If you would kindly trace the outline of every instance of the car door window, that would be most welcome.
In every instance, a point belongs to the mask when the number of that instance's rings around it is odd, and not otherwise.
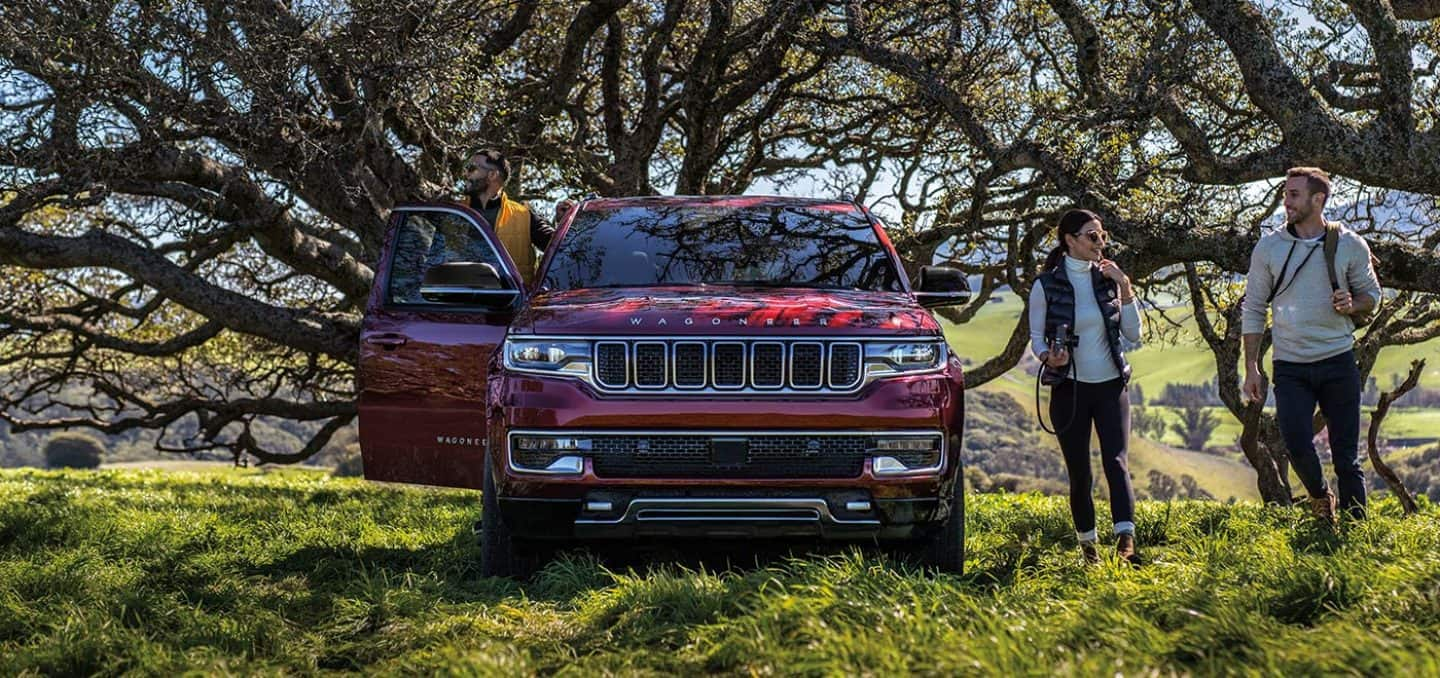
[[[386,302],[390,305],[411,305],[432,306],[441,305],[425,300],[419,292],[427,271],[436,265],[457,262],[488,263],[495,267],[507,289],[516,289],[513,282],[505,272],[505,266],[489,241],[473,222],[458,212],[442,211],[428,211],[407,213],[396,231]]]

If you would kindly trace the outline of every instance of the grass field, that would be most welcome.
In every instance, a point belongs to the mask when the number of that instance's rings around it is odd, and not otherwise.
[[[735,674],[1148,675],[1247,673],[1262,675],[1436,675],[1440,669],[1440,522],[1432,505],[1419,517],[1400,519],[1394,502],[1380,502],[1371,520],[1348,526],[1338,537],[1318,530],[1298,511],[1204,502],[1144,503],[1138,509],[1139,540],[1150,563],[1142,569],[1079,565],[1063,499],[1024,495],[971,497],[966,575],[925,574],[871,552],[835,547],[820,555],[754,552],[739,544],[711,544],[703,557],[631,550],[604,561],[583,555],[566,557],[524,582],[479,578],[471,529],[480,502],[473,493],[391,488],[306,474],[2,471],[0,475],[0,674],[309,674],[335,671],[483,675]],[[726,555],[746,567],[726,568]]]
[[[117,471],[134,471],[153,470],[204,473],[224,473],[230,475],[311,474],[318,473],[322,474],[329,473],[331,469],[323,467],[300,465],[279,465],[244,467],[236,467],[233,461],[197,460],[175,458],[111,463],[102,464],[101,469]]]

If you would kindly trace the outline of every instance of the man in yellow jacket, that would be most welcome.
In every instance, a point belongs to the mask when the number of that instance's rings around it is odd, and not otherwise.
[[[465,194],[466,204],[481,214],[490,225],[520,271],[527,287],[532,286],[538,258],[536,248],[542,251],[548,246],[555,231],[555,227],[524,203],[510,199],[502,190],[511,173],[510,160],[497,150],[487,149],[472,155],[465,168]]]

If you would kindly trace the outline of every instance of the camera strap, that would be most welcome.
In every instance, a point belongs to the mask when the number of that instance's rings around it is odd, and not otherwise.
[[[1275,281],[1267,301],[1267,305],[1275,300],[1280,294],[1289,289],[1298,278],[1298,274],[1313,255],[1320,247],[1311,247],[1292,273],[1290,280],[1286,283],[1286,270],[1296,247],[1298,243],[1293,241],[1283,263],[1280,274]]]
[[[1053,430],[1046,426],[1041,411],[1041,379],[1045,369],[1043,362],[1036,375],[1035,394],[1035,401],[1037,421],[1042,430],[1051,435],[1058,435],[1058,431],[1067,430],[1073,424],[1078,405],[1078,388],[1072,388],[1072,394],[1070,412],[1066,424],[1062,427],[1058,426]],[[1066,368],[1069,373],[1068,380],[1074,382],[1078,374],[1073,353]],[[1052,386],[1052,399],[1054,396],[1054,390]]]

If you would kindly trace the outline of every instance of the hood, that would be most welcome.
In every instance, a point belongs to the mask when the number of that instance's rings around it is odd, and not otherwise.
[[[940,327],[931,314],[905,293],[789,288],[778,289],[694,288],[657,287],[645,288],[573,290],[536,295],[511,325],[516,333],[552,335],[722,335],[748,336],[941,335]]]

